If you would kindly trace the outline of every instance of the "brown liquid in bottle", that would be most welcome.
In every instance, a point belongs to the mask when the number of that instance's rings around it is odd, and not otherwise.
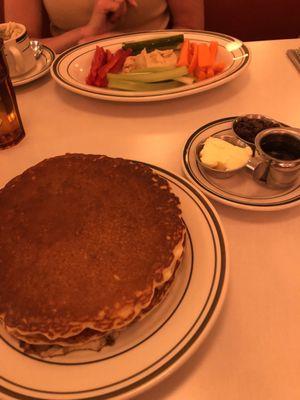
[[[8,73],[8,69],[3,51],[3,41],[4,40],[0,39],[0,149],[8,148],[20,142],[24,138],[25,134],[22,123],[13,87]]]

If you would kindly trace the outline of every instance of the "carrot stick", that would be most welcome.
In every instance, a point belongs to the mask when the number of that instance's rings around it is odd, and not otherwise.
[[[206,72],[207,79],[208,78],[212,78],[215,74],[213,67],[207,67]]]
[[[185,39],[181,47],[179,57],[177,62],[177,66],[188,66],[189,64],[189,59],[188,61],[189,53],[189,48],[190,44],[188,39]]]
[[[189,66],[191,62],[193,57],[194,52],[193,48],[193,44],[195,43],[189,43],[189,47],[188,60],[188,64]]]
[[[206,72],[205,69],[198,66],[197,66],[194,72],[194,74],[198,80],[202,81],[203,80],[207,78]]]
[[[192,74],[197,66],[198,58],[198,49],[197,44],[193,43],[191,43],[191,50],[192,56],[191,60],[189,64],[188,70],[190,74]]]
[[[218,49],[218,42],[214,41],[212,41],[209,46],[210,56],[210,65],[213,66],[215,64],[216,60],[217,53]]]
[[[209,47],[205,44],[200,43],[199,45],[198,43],[198,66],[201,68],[203,68],[211,66],[210,53]]]
[[[213,64],[213,69],[215,73],[216,74],[222,72],[225,68],[225,63],[223,62],[219,62],[221,63],[218,63],[214,65]]]

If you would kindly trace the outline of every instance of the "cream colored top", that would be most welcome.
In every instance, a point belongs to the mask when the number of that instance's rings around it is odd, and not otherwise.
[[[136,8],[132,7],[128,7],[127,13],[120,20],[117,24],[115,30],[122,32],[131,32],[144,30],[163,29],[167,27],[169,20],[169,13],[166,0],[138,0],[138,5]],[[51,33],[54,35],[79,27],[83,26],[88,23],[94,4],[94,0],[43,0],[43,1],[51,22]]]

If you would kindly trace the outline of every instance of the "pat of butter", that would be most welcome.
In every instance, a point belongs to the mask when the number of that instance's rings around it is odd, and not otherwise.
[[[224,140],[217,138],[210,137],[205,141],[204,146],[200,154],[200,158],[202,163],[208,167],[224,171],[234,170],[235,169],[240,168],[246,165],[252,153],[251,147],[247,146],[243,148],[232,144]]]

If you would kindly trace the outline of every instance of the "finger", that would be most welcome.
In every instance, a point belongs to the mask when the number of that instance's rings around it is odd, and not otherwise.
[[[123,2],[117,1],[119,2],[115,1],[111,6],[111,9],[110,7],[109,12],[116,13],[116,14],[120,13],[120,11],[125,3]]]
[[[98,13],[96,14],[102,14],[100,13],[106,14],[109,12],[113,12],[117,11],[121,4],[124,3],[125,0],[99,0],[95,3],[94,8],[94,12]]]
[[[138,5],[137,0],[126,0],[126,1],[129,5],[133,7],[137,7]]]
[[[118,9],[109,17],[109,21],[112,23],[114,23],[118,21],[122,16],[126,14],[127,10],[127,6],[125,2],[123,3],[122,3]]]

